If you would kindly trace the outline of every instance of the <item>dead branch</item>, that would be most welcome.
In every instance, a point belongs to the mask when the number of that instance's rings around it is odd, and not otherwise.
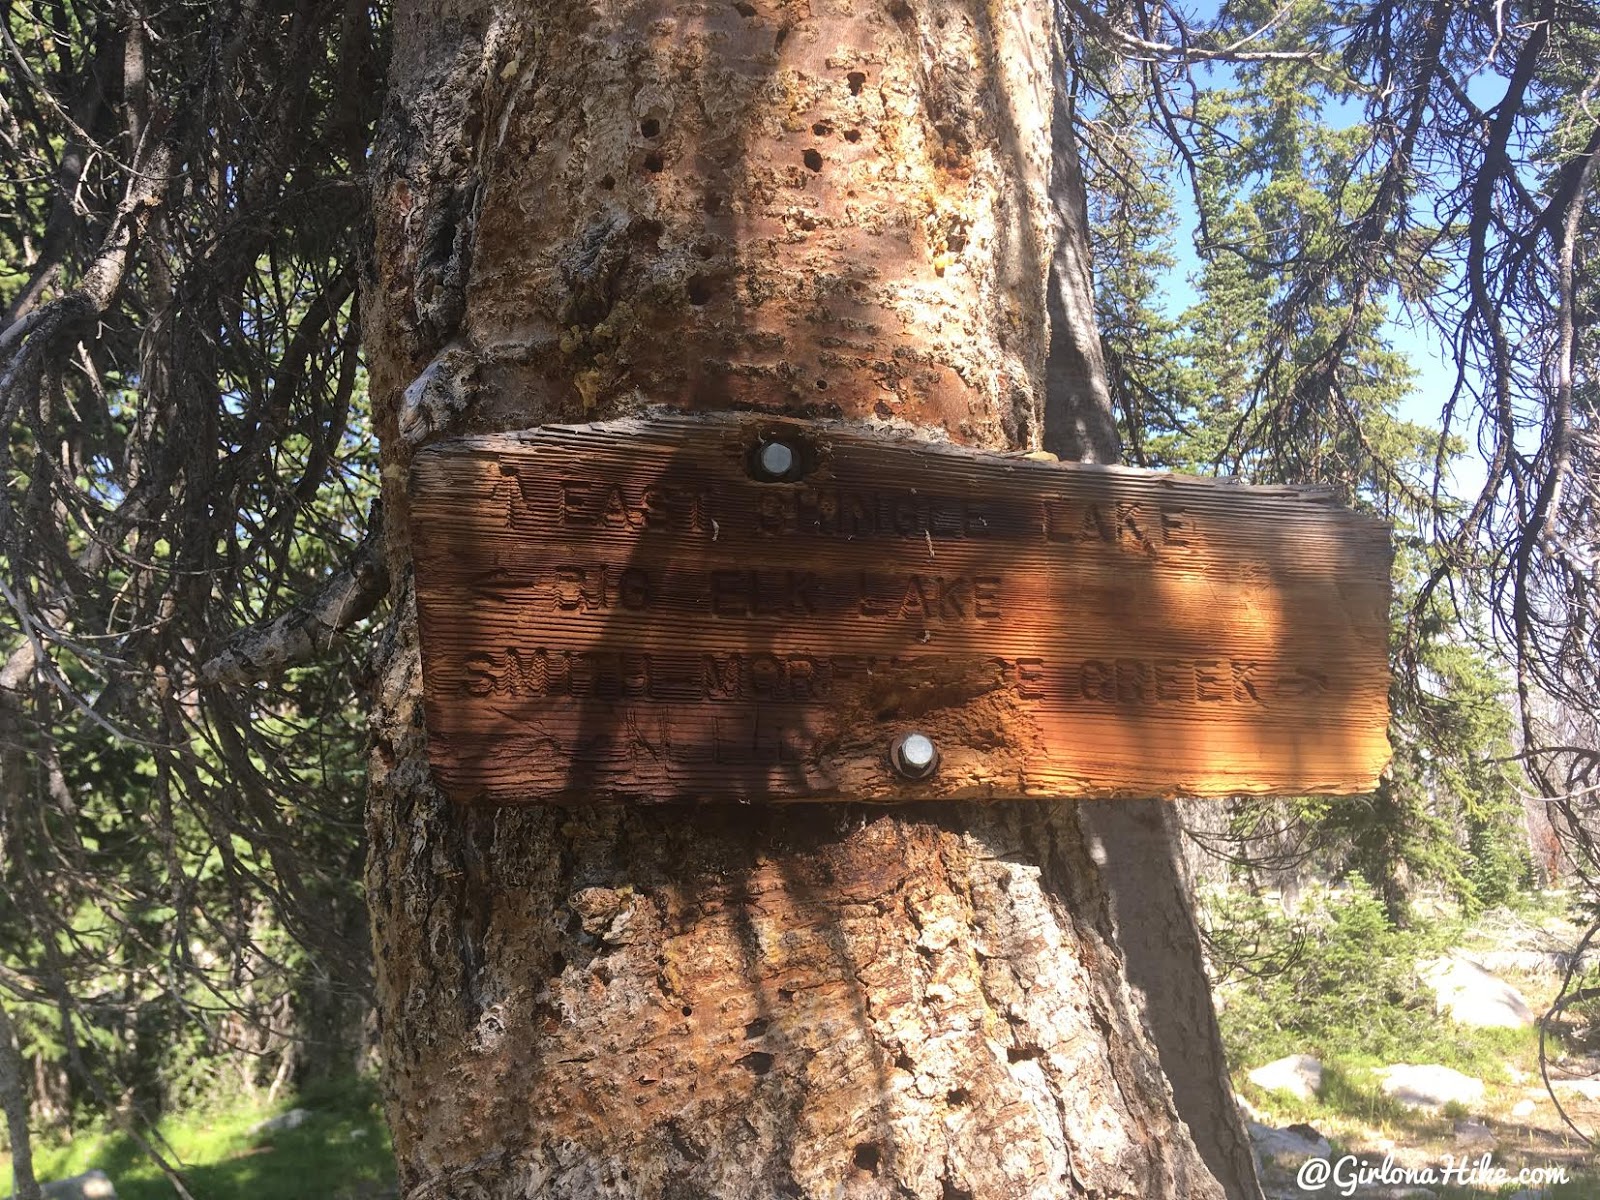
[[[200,671],[201,682],[210,686],[236,687],[279,674],[290,666],[306,663],[328,648],[342,631],[371,614],[388,593],[389,582],[380,509],[375,506],[369,518],[369,532],[350,558],[316,594],[279,617],[263,625],[253,626],[234,634],[226,648],[205,662]]]

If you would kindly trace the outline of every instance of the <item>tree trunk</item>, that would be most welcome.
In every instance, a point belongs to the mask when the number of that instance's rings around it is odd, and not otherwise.
[[[1236,1104],[1203,960],[1203,949],[1179,850],[1182,828],[1177,806],[1158,799],[1086,806],[1083,823],[1093,839],[1090,849],[1102,867],[1129,986],[1141,1003],[1177,1108],[1210,1172],[1223,1186],[1229,1200],[1259,1200],[1262,1194],[1251,1145]]]
[[[1205,1164],[1230,1200],[1260,1200],[1261,1192],[1252,1150],[1235,1102],[1203,958],[1203,951],[1179,848],[1183,830],[1174,804],[1153,799],[1083,806],[1081,816],[1110,899],[1117,944],[1124,957],[1126,978],[1140,1004],[1180,1113]],[[1094,312],[1086,197],[1073,129],[1069,80],[1059,71],[1054,89],[1052,198],[1058,231],[1048,281],[1049,344],[1046,367],[1044,448],[1066,461],[1118,462],[1121,449]],[[1063,67],[1067,57],[1058,44],[1054,62]]]
[[[18,821],[29,780],[27,742],[24,736],[23,691],[36,661],[32,644],[26,641],[0,665],[0,826],[11,827]],[[37,1200],[40,1194],[32,1167],[29,1096],[24,1063],[4,992],[0,992],[0,1108],[6,1121],[12,1160],[15,1200]],[[11,849],[0,833],[0,860]]]
[[[0,1106],[6,1119],[13,1177],[13,1194],[11,1200],[40,1200],[41,1190],[33,1171],[29,1119],[29,1105],[24,1064],[15,1030],[4,1002],[0,999]]]
[[[441,436],[601,418],[659,403],[694,410],[738,406],[856,418],[993,448],[1038,448],[1045,392],[1047,282],[1052,258],[1050,13],[1044,0],[801,4],[625,2],[398,5],[389,107],[375,161],[375,255],[363,297],[398,612],[380,649],[368,869],[389,1111],[404,1197],[810,1198],[1223,1197],[1180,1119],[1113,942],[1110,902],[1074,804],[470,809],[448,805],[429,781],[409,580],[407,466],[418,444]]]

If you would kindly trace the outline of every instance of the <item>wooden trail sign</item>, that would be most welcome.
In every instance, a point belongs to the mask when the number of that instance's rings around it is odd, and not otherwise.
[[[1389,537],[1381,521],[1338,507],[1321,490],[1253,486],[1106,467],[1059,464],[909,441],[838,425],[728,415],[626,421],[438,443],[416,456],[411,511],[428,731],[435,775],[452,798],[475,802],[974,798],[1337,793],[1370,790],[1387,760]]]

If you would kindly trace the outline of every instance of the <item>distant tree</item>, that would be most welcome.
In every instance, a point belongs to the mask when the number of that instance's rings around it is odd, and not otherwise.
[[[1311,4],[1276,7],[1277,38],[1253,42],[1260,58],[1201,73],[1156,53],[1146,29],[1146,58],[1136,67],[1090,42],[1083,60],[1085,136],[1108,358],[1131,453],[1144,464],[1323,484],[1395,521],[1399,538],[1394,767],[1374,796],[1300,806],[1299,853],[1336,851],[1369,877],[1396,919],[1404,919],[1409,879],[1441,879],[1472,903],[1520,872],[1515,849],[1488,849],[1519,837],[1520,795],[1499,692],[1521,686],[1520,738],[1532,763],[1552,763],[1542,790],[1566,808],[1560,776],[1593,756],[1540,722],[1547,694],[1594,695],[1583,630],[1592,628],[1593,589],[1581,569],[1594,490],[1565,457],[1589,443],[1592,415],[1569,421],[1548,382],[1593,360],[1562,336],[1555,208],[1577,220],[1587,199],[1572,187],[1592,159],[1593,118],[1573,107],[1575,71],[1593,59],[1593,37],[1571,12],[1498,44],[1469,8],[1381,4],[1341,8],[1337,19]],[[1411,372],[1385,341],[1385,322],[1398,317],[1436,329],[1462,365],[1435,432],[1397,418]],[[1156,307],[1156,290],[1173,270],[1172,224],[1184,206],[1195,222],[1196,302],[1177,318]],[[1475,414],[1492,449],[1482,494],[1457,502],[1447,480]],[[1229,5],[1217,30],[1170,29],[1169,40],[1200,54],[1266,11]],[[1468,94],[1487,94],[1487,76],[1511,88],[1494,112],[1508,158],[1478,136],[1487,125]],[[1568,518],[1526,522],[1547,491],[1573,508]],[[1512,165],[1553,188],[1543,199],[1508,178]],[[1569,448],[1560,452],[1526,432],[1532,423]],[[1484,614],[1492,614],[1502,655],[1487,646]],[[1543,583],[1560,575],[1567,600],[1556,604]],[[1542,607],[1538,621],[1517,616],[1518,604]],[[1273,52],[1291,45],[1320,49],[1309,56]],[[1573,289],[1585,286],[1575,257]]]
[[[167,5],[69,0],[7,5],[0,17],[0,402],[0,1002],[14,1019],[31,1087],[6,1093],[13,1134],[27,1123],[9,1104],[28,1092],[64,1126],[90,1111],[119,1114],[159,1159],[148,1127],[162,1106],[266,1067],[270,1077],[308,1032],[323,1036],[368,988],[365,921],[356,882],[361,852],[361,724],[351,699],[362,673],[359,653],[331,647],[317,616],[359,617],[381,596],[381,569],[345,572],[372,485],[355,297],[365,193],[358,176],[381,98],[380,15],[359,4]],[[242,625],[297,610],[310,640],[331,651],[266,683],[235,691],[237,655],[205,670]],[[328,601],[293,609],[341,570]],[[18,1191],[27,1193],[26,1154],[17,1154]]]

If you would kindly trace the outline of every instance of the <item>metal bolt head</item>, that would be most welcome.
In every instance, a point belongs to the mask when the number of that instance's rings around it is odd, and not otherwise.
[[[890,747],[890,762],[897,773],[908,780],[922,780],[928,778],[937,770],[939,759],[937,748],[929,736],[919,731],[912,731],[897,737]]]
[[[794,469],[797,459],[794,449],[787,443],[780,441],[770,441],[761,446],[757,456],[757,467],[762,476],[770,480],[780,480],[788,477]]]

